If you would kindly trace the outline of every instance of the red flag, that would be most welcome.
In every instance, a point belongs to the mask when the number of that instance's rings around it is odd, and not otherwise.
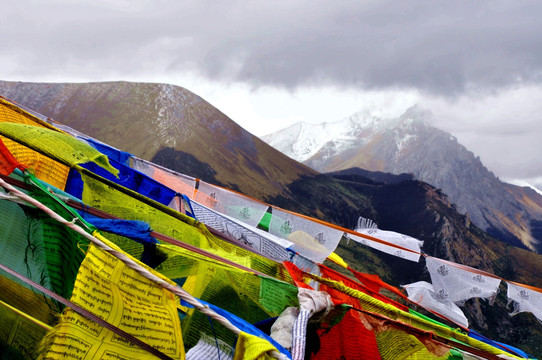
[[[0,174],[7,176],[11,174],[15,168],[20,168],[18,169],[24,170],[24,166],[17,161],[10,152],[0,138]]]

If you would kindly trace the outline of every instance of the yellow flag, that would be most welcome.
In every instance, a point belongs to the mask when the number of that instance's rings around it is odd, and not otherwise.
[[[177,311],[178,301],[173,294],[145,278],[112,255],[96,247],[91,245],[81,266],[75,283],[71,301],[167,355],[176,359],[185,359],[185,354],[179,317]],[[84,360],[89,359],[156,359],[156,357],[113,332],[76,313],[70,309],[63,311],[60,323],[53,331],[46,344],[47,348],[41,355],[43,359],[56,359],[75,358]]]
[[[241,332],[238,338],[233,359],[234,360],[267,360],[274,359],[268,354],[272,351],[278,351],[272,344],[265,340],[253,335],[247,333]]]

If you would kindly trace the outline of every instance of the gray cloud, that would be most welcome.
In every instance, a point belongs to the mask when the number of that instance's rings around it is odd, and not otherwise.
[[[368,89],[401,88],[416,88],[432,93],[457,95],[472,87],[492,88],[517,83],[541,82],[542,78],[542,3],[531,1],[430,1],[412,0],[408,2],[387,1],[331,2],[321,0],[257,2],[157,1],[114,2],[110,1],[78,2],[60,0],[43,2],[25,1],[10,1],[0,16],[5,49],[11,49],[5,56],[2,73],[37,75],[42,71],[49,74],[96,77],[101,68],[103,76],[125,77],[136,74],[170,74],[190,70],[215,80],[245,82],[253,86],[270,85],[287,88],[308,85],[330,84]]]
[[[252,2],[248,1],[106,0],[81,1],[63,0],[6,0],[2,5],[0,17],[3,51],[0,61],[0,79],[28,81],[87,81],[120,80],[169,82],[183,86],[183,76],[193,73],[214,83],[230,83],[262,89],[272,87],[287,91],[312,88],[359,92],[361,108],[368,92],[388,94],[420,93],[419,104],[433,111],[435,125],[452,133],[498,175],[507,178],[530,178],[542,182],[542,168],[537,157],[542,151],[538,136],[542,131],[539,115],[542,111],[542,2],[521,0],[407,1],[376,0],[335,2],[318,0]],[[285,118],[306,116],[288,113]]]
[[[488,93],[472,93],[452,99],[444,97],[421,99],[421,103],[430,108],[433,114],[433,125],[454,134],[462,144],[479,156],[484,164],[502,178],[507,179],[534,178],[542,177],[542,163],[538,160],[542,151],[542,143],[539,138],[542,133],[542,123],[539,118],[542,111],[542,86],[512,86]]]

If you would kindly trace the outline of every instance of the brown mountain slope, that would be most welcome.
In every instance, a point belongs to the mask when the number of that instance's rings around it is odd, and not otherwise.
[[[242,192],[260,197],[277,195],[286,189],[283,184],[291,182],[305,175],[315,175],[315,171],[290,159],[240,127],[225,115],[200,97],[183,88],[171,85],[122,82],[71,84],[0,82],[0,95],[111,145],[129,152],[144,159],[151,160],[173,169],[182,171],[184,163],[189,160],[197,164],[198,169],[213,168],[211,172],[202,171],[202,179],[234,188]]]

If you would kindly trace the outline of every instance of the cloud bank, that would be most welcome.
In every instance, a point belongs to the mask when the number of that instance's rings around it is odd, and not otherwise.
[[[367,89],[414,88],[433,94],[456,95],[473,88],[492,89],[519,83],[539,83],[542,79],[542,3],[531,1],[419,1],[355,1],[331,2],[319,0],[303,1],[244,2],[172,1],[23,1],[11,1],[0,17],[6,53],[2,62],[4,69],[29,76],[46,74],[102,77],[144,74],[169,74],[189,70],[218,81],[243,82],[255,87],[269,85],[292,89],[300,86],[337,85]]]

